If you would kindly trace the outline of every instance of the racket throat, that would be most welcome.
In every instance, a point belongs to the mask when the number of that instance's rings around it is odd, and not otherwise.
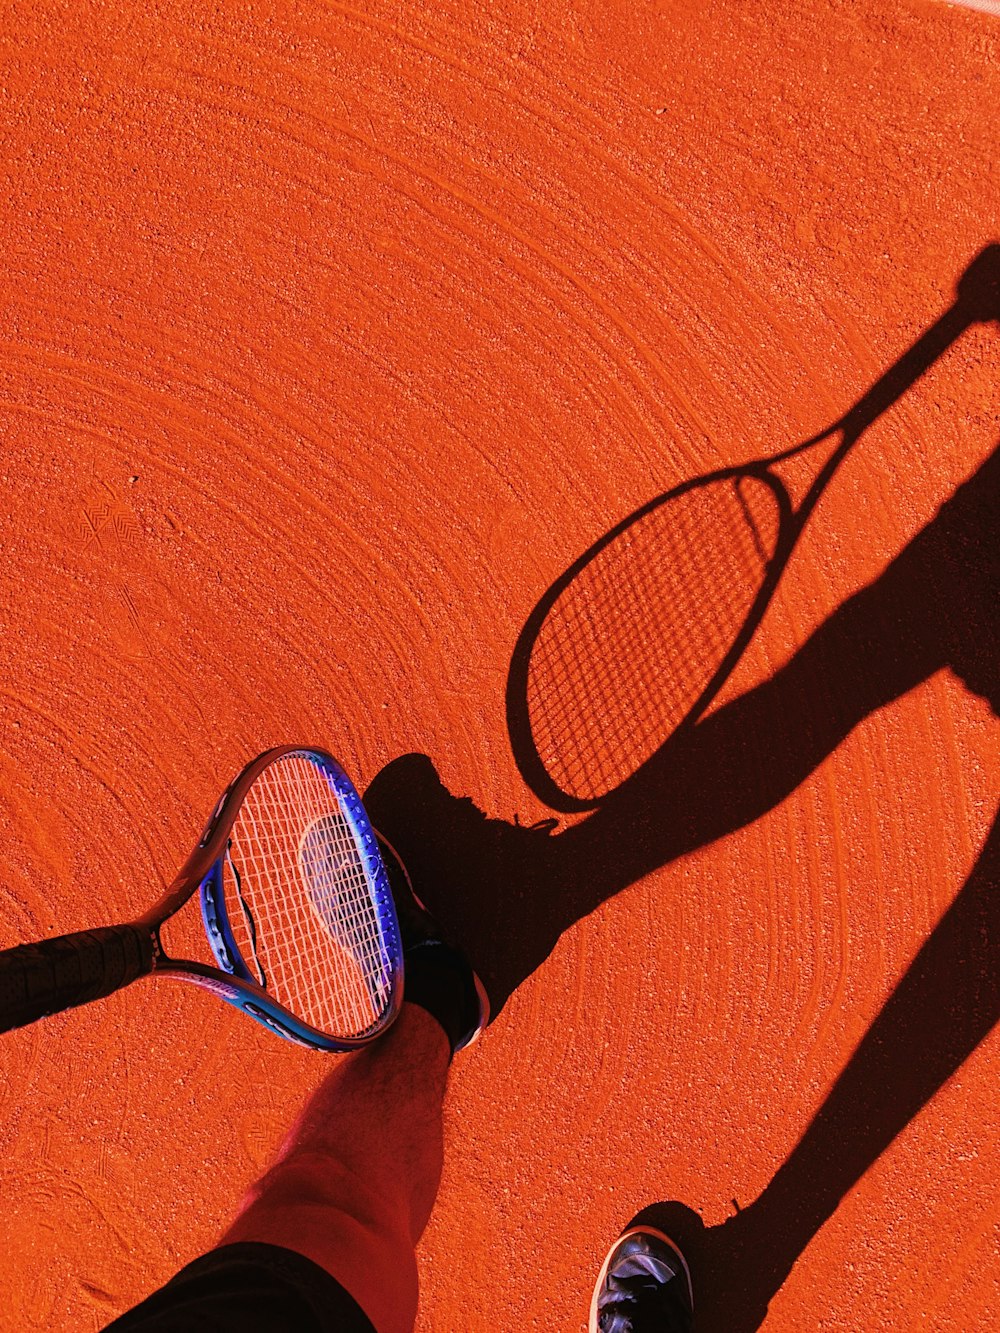
[[[778,477],[785,492],[789,517],[793,514],[801,523],[811,511],[812,505],[836,468],[853,443],[855,437],[839,433],[829,441],[819,440],[772,465],[772,471]]]

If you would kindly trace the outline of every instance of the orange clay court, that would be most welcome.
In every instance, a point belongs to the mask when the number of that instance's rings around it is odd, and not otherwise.
[[[520,778],[504,700],[514,644],[544,589],[620,519],[687,478],[786,449],[838,421],[946,309],[972,258],[996,239],[1000,19],[929,0],[592,3],[56,4],[43,0],[0,16],[2,585],[0,947],[139,914],[174,874],[226,781],[257,751],[291,740],[330,748],[363,788],[396,755],[427,753],[447,787],[496,818],[528,824],[552,814]],[[420,1249],[422,1333],[583,1329],[595,1275],[611,1239],[643,1207],[682,1204],[694,1244],[696,1301],[708,1330],[987,1330],[1000,1327],[1000,1233],[998,787],[996,523],[1000,325],[985,318],[970,327],[861,435],[812,514],[754,639],[698,732],[724,741],[664,751],[638,818],[560,814],[608,836],[560,878],[501,885],[473,864],[457,925],[493,939],[511,995],[479,1044],[456,1060],[446,1112],[445,1181]],[[292,1048],[195,989],[148,982],[2,1038],[0,1328],[94,1331],[212,1244],[331,1058]]]

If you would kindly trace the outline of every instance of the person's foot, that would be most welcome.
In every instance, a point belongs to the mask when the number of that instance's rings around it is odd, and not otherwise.
[[[632,1226],[622,1234],[611,1248],[598,1277],[591,1305],[588,1333],[689,1333],[693,1328],[693,1293],[687,1264],[679,1249],[665,1234],[651,1226]]]
[[[417,896],[404,863],[388,840],[376,830],[383,862],[388,876],[398,919],[404,959],[404,1002],[417,1003],[432,1013],[445,1030],[454,1053],[470,1045],[489,1022],[490,1012],[488,998],[480,980],[463,953],[448,942],[437,923]]]

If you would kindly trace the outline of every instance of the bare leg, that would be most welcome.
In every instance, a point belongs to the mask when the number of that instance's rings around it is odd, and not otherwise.
[[[408,1002],[389,1033],[371,1046],[344,1058],[316,1091],[291,1131],[274,1166],[251,1189],[221,1243],[265,1242],[303,1253],[332,1275],[355,1299],[381,1333],[411,1333],[417,1312],[417,1277],[415,1247],[427,1223],[439,1185],[443,1159],[442,1107],[451,1053],[443,1028],[426,1010]]]

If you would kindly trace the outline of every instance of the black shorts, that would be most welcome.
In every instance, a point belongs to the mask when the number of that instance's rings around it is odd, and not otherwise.
[[[311,1260],[291,1250],[267,1244],[246,1242],[220,1247],[195,1260],[149,1298],[108,1325],[106,1333],[226,1333],[375,1333],[374,1327],[351,1296],[328,1273]]]

